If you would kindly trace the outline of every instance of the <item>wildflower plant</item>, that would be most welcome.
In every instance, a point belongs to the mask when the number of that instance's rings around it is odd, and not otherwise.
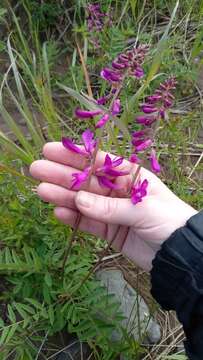
[[[87,28],[88,32],[92,35],[90,39],[90,40],[92,44],[95,48],[99,48],[100,46],[99,40],[97,36],[99,32],[103,31],[106,26],[111,26],[112,24],[112,13],[111,8],[109,12],[104,12],[101,10],[101,6],[98,2],[94,4],[88,3],[86,7],[86,12],[87,14],[86,18],[87,24]]]
[[[122,108],[120,97],[121,93],[124,89],[124,83],[126,79],[133,76],[139,81],[144,75],[144,71],[142,67],[149,48],[147,45],[140,45],[119,55],[116,59],[112,61],[111,67],[106,67],[102,69],[100,75],[109,85],[109,90],[107,95],[91,100],[97,106],[97,110],[84,110],[76,107],[75,114],[76,118],[90,125],[93,130],[89,128],[82,133],[82,140],[83,146],[77,145],[69,138],[63,136],[62,141],[64,147],[71,151],[79,154],[85,157],[87,161],[87,165],[83,171],[77,174],[73,174],[72,189],[78,189],[86,183],[90,175],[94,174],[97,178],[100,185],[112,189],[117,189],[116,179],[121,176],[130,174],[119,169],[123,162],[123,157],[116,157],[112,158],[109,154],[105,155],[104,165],[94,171],[92,161],[96,156],[94,154],[98,152],[101,138],[105,132],[105,127],[108,122],[111,127],[111,123],[121,114]],[[168,117],[168,111],[173,104],[174,98],[172,92],[176,87],[176,81],[174,77],[170,77],[160,85],[153,95],[147,96],[143,104],[140,104],[141,115],[136,116],[135,121],[141,129],[132,132],[131,137],[131,146],[132,152],[129,158],[131,162],[140,165],[144,160],[143,153],[150,162],[152,171],[158,174],[161,170],[157,157],[155,148],[156,146],[155,138],[160,120],[166,121]],[[142,197],[147,196],[147,183],[145,178],[144,183],[139,180],[139,171],[131,185],[133,195],[135,191],[134,186],[146,191],[140,191],[143,195],[138,202],[142,201]],[[96,129],[101,129],[100,138],[96,138]],[[136,204],[134,194],[131,199],[133,203]],[[141,154],[142,159],[138,158]],[[103,105],[107,106],[104,109]]]
[[[88,191],[90,179],[93,174],[96,178],[100,186],[107,188],[112,191],[120,189],[118,178],[124,176],[130,176],[129,187],[124,195],[135,205],[143,201],[148,192],[148,180],[141,178],[140,171],[142,164],[149,162],[152,172],[159,174],[161,169],[156,153],[156,138],[160,127],[159,125],[161,121],[167,121],[170,108],[173,106],[174,100],[173,90],[176,88],[176,79],[172,76],[160,84],[153,94],[147,96],[139,106],[141,112],[134,118],[134,123],[138,129],[135,131],[131,131],[131,126],[126,130],[130,137],[130,154],[124,154],[129,156],[129,160],[134,166],[134,174],[122,170],[122,165],[124,160],[123,156],[113,156],[107,153],[105,156],[102,166],[96,169],[95,160],[98,152],[102,147],[105,134],[108,142],[109,135],[114,129],[117,120],[121,118],[125,103],[122,104],[122,94],[126,89],[126,85],[132,78],[137,87],[141,86],[145,78],[144,65],[149,52],[149,46],[145,44],[136,44],[132,48],[127,50],[120,54],[112,61],[110,65],[103,68],[100,73],[101,79],[106,82],[107,91],[103,96],[88,99],[91,110],[82,109],[77,107],[75,110],[76,121],[82,121],[83,125],[86,124],[87,128],[82,134],[82,141],[83,145],[77,145],[69,138],[64,137],[62,140],[64,147],[71,151],[79,154],[86,159],[86,165],[83,171],[72,174],[72,189],[78,190],[82,188]],[[79,213],[76,223],[76,231],[80,222],[81,216]],[[125,140],[123,147],[128,148]],[[123,124],[124,128],[127,126]]]

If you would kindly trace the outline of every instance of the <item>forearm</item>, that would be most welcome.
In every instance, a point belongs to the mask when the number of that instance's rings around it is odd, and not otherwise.
[[[203,359],[203,210],[200,213],[190,218],[185,226],[175,231],[163,245],[153,261],[153,267],[151,273],[152,287],[151,292],[154,297],[165,310],[175,310],[180,321],[183,325],[186,336],[186,350],[189,358],[195,360]]]

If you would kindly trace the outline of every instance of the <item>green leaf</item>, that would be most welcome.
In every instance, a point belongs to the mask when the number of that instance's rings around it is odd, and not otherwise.
[[[44,280],[48,287],[52,287],[52,278],[50,274],[51,273],[46,273],[44,279]]]
[[[1,334],[0,339],[0,346],[2,346],[3,345],[10,330],[10,326],[8,326],[4,328]]]
[[[23,308],[20,303],[16,303],[15,301],[14,305],[16,309],[21,316],[24,321],[26,321],[26,325],[29,321],[30,319],[30,317],[27,313]]]
[[[51,306],[49,306],[48,310],[48,314],[50,322],[53,327],[54,323],[54,312],[52,304]]]
[[[169,31],[176,15],[178,7],[179,7],[179,0],[177,0],[176,4],[173,11],[169,22],[160,41],[159,41],[154,59],[153,59],[152,63],[146,82],[149,83],[157,72],[161,63],[164,52],[167,46],[167,43]]]
[[[13,324],[9,330],[9,331],[5,340],[5,344],[8,344],[11,339],[14,335],[19,326],[19,325],[20,324],[17,323]]]
[[[25,298],[26,302],[27,301],[35,307],[35,308],[39,310],[43,310],[43,308],[42,304],[41,304],[35,299],[29,298]]]
[[[10,250],[8,247],[6,247],[5,252],[5,262],[8,264],[13,263],[13,261]]]
[[[27,312],[28,313],[32,315],[36,314],[35,313],[35,310],[30,306],[26,304],[22,304],[21,302],[21,308]]]
[[[49,288],[45,282],[43,284],[43,293],[44,301],[49,304],[51,303],[50,289]]]
[[[11,322],[14,323],[16,322],[16,317],[12,307],[9,303],[8,305],[8,315]]]

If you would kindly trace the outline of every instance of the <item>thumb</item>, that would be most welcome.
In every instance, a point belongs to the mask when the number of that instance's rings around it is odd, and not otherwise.
[[[130,199],[120,198],[115,198],[103,196],[83,191],[79,191],[76,196],[75,201],[77,207],[83,215],[98,221],[111,224],[117,224],[130,226],[134,224],[136,217],[135,206],[131,203]]]

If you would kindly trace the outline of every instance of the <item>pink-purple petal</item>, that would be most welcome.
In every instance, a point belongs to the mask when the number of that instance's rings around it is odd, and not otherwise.
[[[108,121],[110,116],[108,114],[104,114],[96,124],[95,127],[98,128],[102,128]]]
[[[94,140],[94,136],[93,132],[92,132],[88,129],[84,131],[82,135],[82,139],[84,143],[85,148],[87,153],[92,154],[96,146],[96,141]]]
[[[136,148],[136,151],[143,151],[150,147],[152,144],[152,140],[150,139],[149,139],[142,141],[139,145],[138,142],[136,146],[135,144]]]
[[[142,182],[141,187],[142,191],[145,191],[147,189],[148,185],[149,184],[147,179],[146,179]]]
[[[136,184],[132,187],[131,196],[131,200],[134,205],[140,202],[142,202],[143,196],[144,198],[147,194],[148,180],[146,179],[142,182],[139,180],[137,184]]]
[[[118,115],[120,112],[121,108],[121,104],[120,99],[116,99],[113,103],[112,109],[112,113],[113,117],[114,115]]]
[[[115,177],[124,176],[129,174],[129,171],[116,170],[112,168],[106,168],[105,170],[104,168],[104,173],[107,175],[111,177]]]
[[[139,164],[141,161],[136,154],[131,154],[130,158],[129,156],[129,161],[132,163]]]
[[[112,190],[118,190],[120,188],[118,184],[116,184],[111,180],[104,176],[98,176],[98,181],[101,187],[104,187],[108,188]]]
[[[132,133],[132,137],[135,138],[141,138],[145,135],[145,131],[143,130],[139,130],[141,131],[135,131]]]
[[[124,157],[117,157],[119,158],[114,158],[112,162],[113,167],[116,167],[122,164],[124,159],[122,158]]]
[[[102,78],[108,81],[116,82],[120,81],[122,77],[121,76],[120,74],[112,69],[108,68],[104,68],[104,70],[103,68],[100,74]]]
[[[112,67],[118,70],[120,70],[126,68],[126,64],[124,63],[120,63],[116,61],[113,61],[112,63]]]
[[[86,182],[88,178],[90,170],[90,167],[85,168],[82,172],[74,173],[72,175],[72,184],[71,189],[75,189],[76,190],[81,189],[79,188],[83,185],[82,184]]]
[[[102,110],[95,110],[89,111],[77,108],[76,107],[75,114],[78,118],[85,119],[92,118],[96,116],[101,114],[102,112]]]
[[[105,105],[109,99],[109,96],[103,96],[98,99],[97,100],[97,104],[100,105]]]
[[[141,69],[140,67],[136,69],[134,73],[135,77],[139,79],[143,77],[144,76],[144,72],[142,68]]]
[[[87,155],[87,152],[84,150],[83,150],[78,146],[72,142],[72,140],[66,137],[63,137],[62,139],[62,143],[65,148],[71,151],[82,155],[85,156]]]
[[[107,154],[106,154],[104,162],[104,167],[106,166],[110,167],[108,166],[112,166],[112,162],[111,157]]]
[[[142,111],[147,114],[148,114],[152,113],[157,112],[158,109],[157,108],[152,106],[149,104],[145,104],[141,106]]]
[[[136,121],[137,123],[147,126],[149,126],[156,121],[156,117],[155,116],[151,116],[141,115],[142,116],[137,116]]]
[[[152,150],[151,153],[149,160],[150,159],[151,166],[151,170],[156,173],[160,173],[161,169],[160,165],[157,159],[156,154],[154,150]]]

